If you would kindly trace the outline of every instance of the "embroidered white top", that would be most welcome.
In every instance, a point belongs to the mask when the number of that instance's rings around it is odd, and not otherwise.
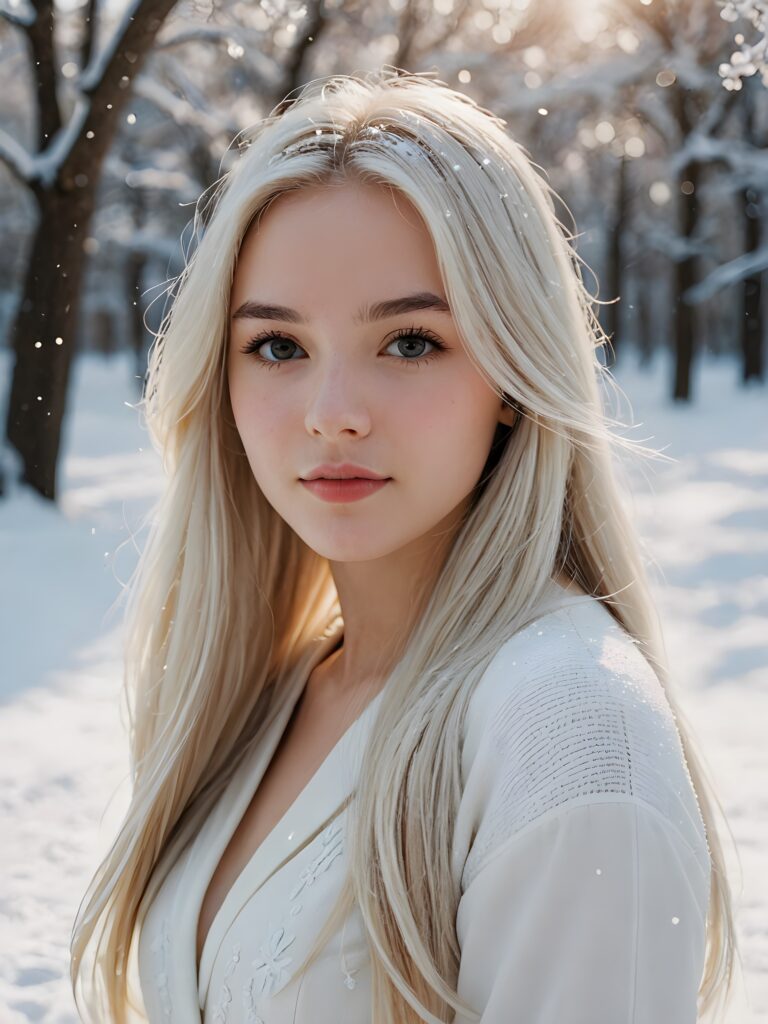
[[[454,835],[454,878],[461,894],[456,923],[461,954],[457,993],[489,1024],[693,1024],[697,1018],[697,992],[703,971],[711,863],[705,830],[671,709],[657,678],[629,636],[596,599],[567,591],[554,582],[553,600],[536,621],[503,644],[485,670],[468,706],[462,756],[463,791]],[[253,757],[240,766],[199,832],[171,870],[149,908],[138,942],[138,970],[147,1021],[159,1024],[370,1024],[370,964],[361,919],[356,909],[305,975],[294,977],[338,894],[343,875],[346,810],[333,815],[354,787],[358,762],[383,693],[378,694],[344,735],[241,872],[213,920],[204,945],[198,978],[195,965],[196,920],[211,876],[262,777],[304,685],[287,694]],[[320,640],[315,665],[336,645],[338,634]],[[469,1018],[457,1014],[453,1024],[468,1024]]]

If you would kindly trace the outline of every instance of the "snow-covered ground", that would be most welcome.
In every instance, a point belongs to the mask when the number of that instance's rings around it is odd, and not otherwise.
[[[1,1024],[77,1022],[68,979],[68,944],[72,920],[89,879],[117,828],[129,792],[121,706],[120,593],[134,566],[145,535],[141,520],[163,483],[161,467],[135,412],[139,382],[128,358],[87,355],[76,364],[60,469],[61,499],[57,509],[15,486],[0,504],[0,649],[3,653],[0,696],[0,1016]],[[736,992],[726,1024],[755,1024],[768,1016],[768,748],[764,737],[768,713],[768,413],[765,388],[740,389],[735,363],[710,360],[696,368],[693,406],[676,408],[667,400],[669,367],[660,355],[650,371],[640,371],[631,353],[614,375],[629,400],[612,411],[635,426],[626,433],[676,460],[629,467],[633,483],[632,503],[648,549],[661,571],[657,592],[682,705],[719,796],[736,843],[724,832],[741,950]],[[6,380],[10,362],[1,352],[0,379]]]

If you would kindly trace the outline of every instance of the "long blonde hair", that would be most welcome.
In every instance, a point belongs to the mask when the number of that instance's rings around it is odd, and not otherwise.
[[[602,335],[569,237],[555,213],[555,194],[500,119],[437,79],[386,68],[361,76],[340,75],[313,81],[241,138],[239,158],[194,212],[194,244],[150,355],[143,407],[153,443],[162,456],[169,483],[151,516],[151,532],[130,585],[126,614],[125,687],[129,714],[132,796],[122,827],[86,892],[73,928],[71,973],[76,999],[88,949],[93,956],[89,987],[77,1004],[98,1019],[124,1024],[132,1000],[126,967],[144,911],[176,858],[199,828],[258,730],[271,687],[288,685],[302,669],[314,641],[339,619],[340,608],[328,561],[309,548],[273,510],[254,480],[233,420],[225,374],[230,293],[236,257],[246,230],[273,199],[289,190],[356,179],[397,189],[415,205],[432,236],[452,313],[467,351],[491,387],[521,411],[515,428],[500,427],[478,485],[434,586],[392,670],[364,758],[350,820],[349,872],[342,896],[304,968],[356,901],[369,937],[374,1024],[444,1020],[449,1007],[474,1015],[455,995],[460,952],[454,927],[458,900],[450,870],[451,833],[460,791],[461,714],[483,669],[500,645],[533,618],[551,577],[562,570],[603,604],[637,642],[667,691],[705,824],[713,866],[705,968],[699,995],[702,1013],[730,990],[735,944],[730,892],[713,810],[715,799],[670,686],[659,619],[651,598],[642,546],[625,508],[615,449],[659,457],[614,431],[602,407],[600,384],[616,385],[598,358]],[[430,807],[431,830],[423,830],[423,807]]]

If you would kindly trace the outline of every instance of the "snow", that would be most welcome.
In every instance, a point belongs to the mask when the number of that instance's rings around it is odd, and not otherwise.
[[[683,299],[692,304],[697,304],[709,300],[720,290],[759,273],[768,267],[768,244],[757,249],[741,254],[733,259],[722,263],[702,280],[683,293]],[[685,241],[680,238],[675,241]]]
[[[28,152],[21,144],[5,131],[0,131],[0,156],[20,179],[28,184],[39,181],[47,188],[51,187],[82,132],[91,108],[90,98],[80,95],[76,97],[72,112],[68,120],[60,127],[45,149],[35,154]]]
[[[760,72],[763,84],[768,85],[768,14],[768,2],[764,0],[727,0],[719,16],[727,22],[735,22],[741,19],[748,19],[758,32],[757,38],[750,41],[744,41],[743,32],[738,39],[741,43],[740,49],[731,54],[730,61],[721,64],[718,70],[726,88],[732,90],[741,88],[741,78]]]
[[[123,42],[130,24],[134,19],[139,10],[141,0],[127,0],[116,25],[112,30],[107,44],[92,53],[90,64],[81,73],[78,80],[78,84],[83,93],[91,94],[97,91],[99,84],[104,77],[107,68],[118,48],[119,44]]]
[[[36,174],[36,164],[34,156],[27,151],[14,137],[4,130],[0,129],[0,157],[22,181],[31,182]]]
[[[61,465],[61,501],[58,510],[11,484],[8,499],[0,499],[0,562],[3,566],[0,635],[4,669],[0,683],[0,879],[0,1019],[5,1023],[75,1024],[77,1020],[68,980],[68,942],[74,914],[91,876],[115,832],[128,799],[128,766],[121,701],[120,595],[142,545],[142,518],[164,483],[159,461],[133,407],[140,396],[131,357],[88,354],[76,360]],[[675,460],[628,466],[633,484],[631,501],[649,552],[660,570],[655,592],[665,623],[668,653],[676,670],[676,691],[723,806],[737,846],[723,829],[742,958],[736,965],[737,989],[725,1024],[756,1024],[768,1011],[768,749],[764,735],[768,712],[768,514],[768,423],[764,388],[740,389],[737,364],[710,358],[696,368],[692,407],[674,406],[668,400],[670,366],[659,353],[650,372],[640,370],[627,350],[628,363],[613,372],[627,397],[611,414],[637,425],[625,432]],[[11,360],[3,350],[0,369],[7,380]]]
[[[75,100],[75,104],[68,120],[59,129],[44,150],[32,157],[34,165],[34,177],[43,183],[46,188],[52,187],[61,169],[81,136],[91,109],[90,97],[78,95]]]
[[[6,20],[11,24],[27,28],[31,26],[35,23],[37,16],[35,9],[30,5],[19,0],[4,0],[0,5],[0,16]]]
[[[83,70],[77,81],[80,92],[76,97],[71,116],[58,130],[45,149],[37,153],[30,153],[7,132],[0,131],[0,157],[11,169],[17,177],[28,184],[39,181],[47,188],[52,187],[61,169],[81,135],[91,110],[91,95],[97,92],[108,66],[125,35],[138,10],[141,0],[128,0],[106,45],[94,51],[88,67]],[[32,24],[36,16],[26,8],[12,13],[12,19],[18,24]]]

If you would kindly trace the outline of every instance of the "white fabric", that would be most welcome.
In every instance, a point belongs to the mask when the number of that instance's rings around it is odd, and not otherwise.
[[[602,604],[553,584],[555,601],[530,626],[503,644],[484,672],[466,715],[462,761],[463,792],[454,833],[453,874],[461,895],[456,923],[461,952],[458,995],[481,1015],[482,1024],[691,1024],[697,1020],[696,994],[703,970],[711,866],[705,831],[670,707],[651,668]],[[301,693],[299,684],[278,710],[255,756],[238,770],[194,841],[176,863],[150,907],[139,938],[138,968],[147,1019],[153,1024],[370,1024],[370,968],[362,921],[356,908],[303,977],[291,975],[313,944],[343,879],[346,812],[337,809],[355,786],[356,769],[382,695],[378,695],[344,735],[238,877],[214,919],[204,945],[199,978],[195,970],[195,935],[200,906],[212,873],[258,785]],[[337,644],[337,635],[319,642],[315,665]]]

